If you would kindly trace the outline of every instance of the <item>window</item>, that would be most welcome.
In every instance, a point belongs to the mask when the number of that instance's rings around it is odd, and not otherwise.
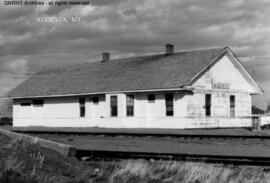
[[[99,97],[93,97],[93,104],[98,104],[99,102]]]
[[[134,95],[127,95],[126,98],[126,108],[127,116],[134,116]]]
[[[44,103],[45,102],[41,99],[37,99],[39,100],[33,100],[32,102],[34,107],[42,107]]]
[[[155,101],[155,94],[148,94],[148,102],[150,103],[154,103]]]
[[[211,116],[211,94],[206,94],[205,97],[205,115],[207,116]]]
[[[173,104],[173,94],[165,94],[165,98],[166,108],[166,116],[173,116],[174,115]]]
[[[19,104],[22,106],[31,106],[31,102],[23,102]]]
[[[230,116],[233,117],[235,116],[235,96],[234,95],[230,95]]]
[[[111,96],[110,99],[111,111],[111,115],[112,117],[116,117],[118,114],[117,98],[117,97],[118,96]]]
[[[85,117],[85,98],[79,98],[79,103],[80,113],[80,117]]]

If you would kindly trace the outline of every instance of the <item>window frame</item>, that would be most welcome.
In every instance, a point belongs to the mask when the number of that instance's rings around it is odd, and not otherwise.
[[[166,116],[174,116],[174,94],[172,93],[166,93],[165,96],[165,104]]]
[[[209,94],[205,94],[205,115],[206,117],[210,117],[212,114],[212,95],[208,93]]]
[[[34,99],[36,100],[32,100],[32,103],[33,107],[43,107],[44,103],[44,100],[42,99]]]
[[[156,97],[156,95],[154,94],[149,94],[147,95],[148,103],[155,103]]]
[[[31,106],[32,105],[31,102],[22,102],[21,101],[20,106]]]
[[[113,117],[118,117],[118,99],[117,95],[111,95],[110,98],[110,116]]]
[[[86,103],[85,98],[79,98],[79,108],[80,112],[79,110],[80,114],[80,117],[85,117],[86,110],[85,109],[85,101]]]
[[[135,95],[133,94],[130,94],[126,95],[126,116],[129,117],[133,117],[134,115],[134,109],[135,103],[134,105],[135,99]]]
[[[99,97],[97,96],[93,97],[92,100],[93,104],[98,105],[99,103]]]
[[[229,98],[229,103],[230,107],[229,105],[230,109],[230,117],[235,117],[235,111],[236,103],[236,99],[235,95],[230,95]]]

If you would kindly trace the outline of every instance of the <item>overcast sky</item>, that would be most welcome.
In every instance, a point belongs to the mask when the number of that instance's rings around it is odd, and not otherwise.
[[[0,96],[43,67],[95,61],[93,60],[101,59],[101,53],[108,50],[114,58],[163,52],[165,43],[173,43],[177,51],[211,47],[230,46],[239,58],[248,68],[265,92],[263,96],[254,97],[254,103],[262,108],[270,99],[270,0],[265,0],[92,0],[90,6],[63,6],[59,7],[47,6],[5,6],[1,0],[0,9]],[[36,20],[43,17],[81,17],[80,23],[41,23]]]

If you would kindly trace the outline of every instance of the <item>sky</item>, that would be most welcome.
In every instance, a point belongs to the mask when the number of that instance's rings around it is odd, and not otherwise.
[[[101,53],[106,51],[110,52],[112,58],[125,57],[150,54],[163,52],[165,43],[174,43],[176,51],[214,47],[229,46],[235,53],[265,92],[264,96],[253,96],[253,103],[263,109],[270,100],[270,0],[264,0],[137,0],[90,0],[90,5],[82,6],[35,6],[5,5],[4,1],[0,1],[0,95],[4,95],[8,91],[35,73],[43,68],[101,60]],[[69,22],[46,22],[39,21],[51,18],[60,18],[66,18]],[[72,17],[80,17],[80,22],[70,22]],[[51,0],[38,0],[46,3]]]

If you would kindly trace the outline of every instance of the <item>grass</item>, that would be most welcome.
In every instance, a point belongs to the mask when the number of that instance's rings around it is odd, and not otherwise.
[[[159,182],[168,183],[173,183],[177,182],[186,183],[253,183],[270,183],[270,177],[269,168],[262,167],[244,166],[235,167],[233,166],[227,166],[216,164],[211,164],[191,162],[162,161],[161,161],[128,160],[122,161],[114,166],[116,167],[111,173],[107,181],[113,183],[138,183],[136,182],[145,183],[155,183]]]
[[[20,141],[16,141],[0,134],[0,182],[7,183],[94,183],[139,183],[174,183],[178,182],[183,183],[255,183],[270,183],[270,167],[246,166],[233,166],[218,164],[209,164],[201,162],[168,161],[140,160],[102,161],[97,161],[81,162],[76,159],[64,157],[55,151],[41,147],[35,144],[31,144]]]
[[[55,183],[55,182],[60,183],[72,182],[76,183],[82,181],[86,182],[91,174],[92,169],[84,163],[78,161],[77,159],[65,157],[61,155],[55,151],[41,147],[35,144],[32,144],[21,141],[11,139],[3,135],[0,135],[0,182],[9,182],[14,183],[26,181],[26,182]]]

